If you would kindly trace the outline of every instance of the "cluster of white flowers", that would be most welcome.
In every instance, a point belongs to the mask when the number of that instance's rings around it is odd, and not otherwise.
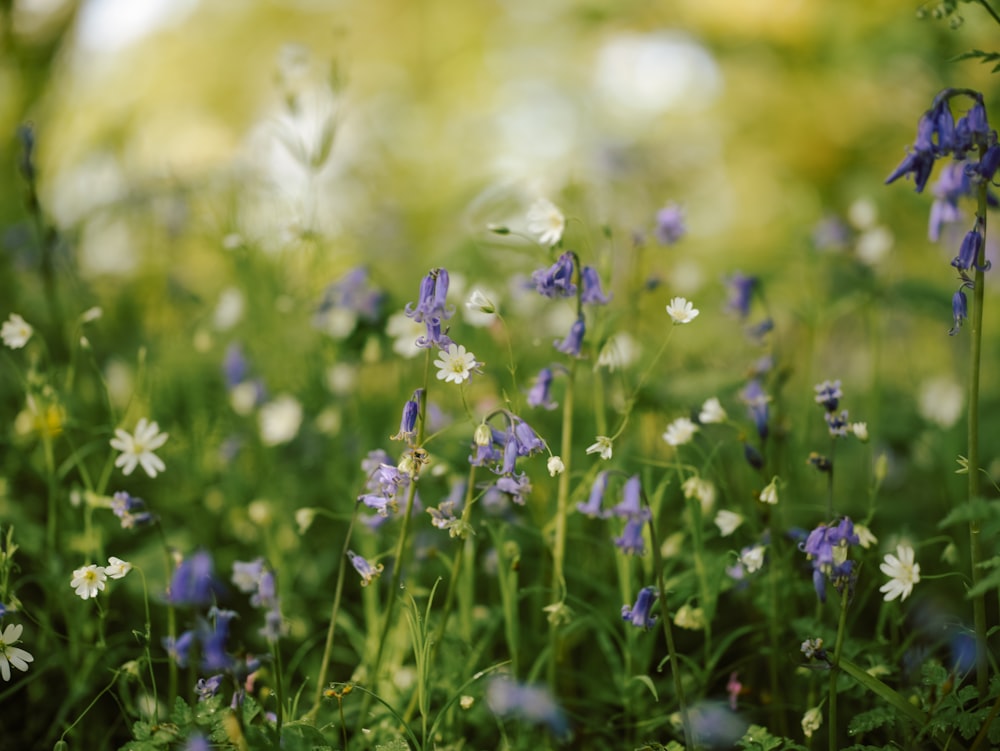
[[[113,556],[109,558],[108,566],[99,566],[95,564],[89,564],[74,570],[70,585],[78,596],[85,600],[97,597],[99,593],[105,589],[107,579],[122,579],[132,570],[132,564]]]

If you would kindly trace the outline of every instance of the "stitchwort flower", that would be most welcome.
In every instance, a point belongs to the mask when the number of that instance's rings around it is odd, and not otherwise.
[[[34,660],[33,656],[22,648],[13,646],[19,642],[23,629],[22,624],[7,624],[0,634],[0,676],[5,681],[11,681],[11,666],[25,673],[28,669],[28,664]]]
[[[899,597],[901,601],[906,599],[912,592],[914,585],[920,581],[920,565],[914,561],[914,549],[907,545],[898,545],[896,551],[897,555],[887,554],[880,566],[882,573],[890,577],[890,581],[883,585],[879,591],[885,593],[884,601],[890,601]]]
[[[700,311],[694,308],[691,302],[682,297],[674,297],[666,307],[666,312],[669,314],[675,325],[688,323],[694,320],[698,316]]]
[[[24,320],[19,314],[11,313],[0,329],[0,338],[6,346],[12,349],[19,349],[25,346],[33,334],[33,327]]]
[[[559,209],[550,201],[544,198],[538,198],[530,207],[527,214],[527,227],[529,232],[537,238],[539,244],[549,247],[554,246],[560,242],[565,228],[565,218]]]
[[[122,452],[115,461],[115,466],[121,468],[124,475],[129,475],[140,465],[149,477],[154,478],[166,468],[163,462],[154,452],[168,440],[168,433],[161,433],[156,422],[150,422],[144,417],[138,421],[134,433],[130,434],[121,428],[116,429],[115,436],[110,442],[112,448]]]
[[[440,352],[434,364],[438,369],[437,378],[446,382],[460,384],[468,380],[473,372],[482,364],[477,362],[474,355],[463,346],[450,343],[445,351]]]
[[[70,585],[78,596],[85,600],[96,597],[100,591],[104,590],[107,577],[105,569],[94,564],[90,564],[74,570]]]
[[[676,419],[668,425],[662,437],[667,444],[675,447],[687,444],[692,440],[695,434],[700,429],[697,425],[687,417],[681,417]]]
[[[589,455],[595,453],[599,454],[600,458],[606,460],[611,459],[613,451],[613,444],[611,439],[606,436],[597,436],[594,443],[587,448],[585,453]]]

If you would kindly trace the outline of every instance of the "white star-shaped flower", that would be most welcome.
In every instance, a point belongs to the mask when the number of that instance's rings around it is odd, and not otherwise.
[[[897,545],[897,555],[888,554],[884,557],[884,561],[880,566],[880,570],[886,575],[890,577],[890,581],[883,585],[879,591],[885,593],[884,601],[890,601],[899,597],[902,601],[911,594],[914,585],[920,581],[920,565],[914,562],[914,551],[912,547],[905,545]]]
[[[537,237],[539,244],[550,247],[555,245],[561,240],[565,225],[565,218],[558,208],[546,199],[539,197],[529,209],[527,215],[527,227],[530,232]]]
[[[12,349],[19,349],[25,346],[33,333],[33,327],[24,320],[19,314],[11,313],[8,319],[4,322],[0,328],[0,337],[5,345]]]
[[[675,447],[689,443],[692,439],[694,435],[700,428],[688,418],[683,417],[675,420],[667,426],[666,430],[662,437],[670,445]]]
[[[437,378],[446,382],[461,384],[470,378],[472,372],[479,364],[472,353],[467,351],[465,346],[453,344],[449,345],[447,351],[442,351],[433,363],[438,369]]]
[[[130,475],[139,464],[150,478],[155,478],[158,473],[166,470],[163,461],[153,453],[165,443],[168,438],[168,433],[160,433],[157,422],[150,422],[144,417],[139,420],[132,435],[120,428],[115,431],[116,437],[110,440],[111,447],[123,453],[115,461],[115,467],[121,467],[124,475]]]
[[[673,320],[675,324],[683,324],[688,323],[698,316],[700,311],[693,307],[693,303],[682,297],[674,297],[666,307],[666,311]]]
[[[702,424],[721,423],[725,422],[727,418],[727,414],[721,404],[717,397],[712,397],[705,401],[699,413],[699,420]]]
[[[12,666],[23,672],[28,671],[28,663],[33,662],[33,656],[23,649],[13,646],[19,641],[23,628],[22,624],[8,624],[0,635],[0,675],[5,681],[9,681],[11,677],[10,667]]]
[[[613,445],[610,438],[606,436],[597,436],[594,443],[586,449],[586,454],[598,453],[601,459],[607,460],[611,459],[613,451]]]
[[[124,578],[132,568],[132,564],[111,555],[108,566],[103,569],[109,578],[116,579]]]
[[[70,585],[78,596],[85,600],[97,596],[100,591],[104,590],[107,577],[105,568],[91,564],[74,570]]]
[[[744,521],[742,516],[738,513],[723,509],[718,511],[714,519],[714,523],[719,529],[721,536],[725,537],[731,535]]]

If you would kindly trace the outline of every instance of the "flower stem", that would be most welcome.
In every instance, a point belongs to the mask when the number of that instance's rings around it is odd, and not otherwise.
[[[847,595],[847,585],[840,598],[840,613],[836,638],[829,677],[828,692],[828,717],[829,749],[838,749],[837,740],[838,725],[837,720],[837,689],[836,685],[840,670],[840,658],[845,637],[849,595]]]

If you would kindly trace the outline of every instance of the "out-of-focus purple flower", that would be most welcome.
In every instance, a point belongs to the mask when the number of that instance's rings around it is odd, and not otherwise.
[[[572,296],[576,294],[576,286],[573,282],[574,262],[574,255],[570,252],[562,253],[555,263],[550,267],[533,272],[532,279],[536,290],[542,295],[552,298]]]
[[[250,562],[234,561],[233,566],[233,573],[231,579],[232,583],[244,594],[250,594],[254,592],[258,589],[261,578],[264,572],[264,558],[258,558]]]
[[[646,586],[639,591],[635,604],[631,608],[627,604],[622,606],[621,613],[623,620],[630,622],[633,626],[644,629],[652,628],[657,619],[657,615],[651,615],[650,611],[658,598],[658,591],[656,587]]]
[[[842,397],[841,384],[840,379],[832,381],[828,380],[821,383],[814,387],[815,395],[815,403],[822,405],[829,412],[835,412],[839,405],[839,401]]]
[[[527,402],[530,407],[539,407],[549,410],[555,409],[559,405],[551,399],[551,387],[554,377],[553,372],[549,367],[541,369],[534,383],[527,396]]]
[[[676,204],[672,203],[657,212],[655,234],[660,245],[672,245],[681,239],[686,233],[683,210]]]
[[[194,733],[187,741],[184,747],[184,751],[211,751],[212,746],[206,737],[199,733]]]
[[[318,328],[338,337],[345,337],[353,330],[358,319],[371,323],[378,320],[380,305],[384,297],[382,292],[372,287],[369,283],[367,270],[362,266],[350,271],[325,289],[314,318],[314,325]]]
[[[111,507],[113,512],[121,521],[121,528],[126,529],[144,526],[153,523],[156,519],[154,515],[147,511],[144,500],[140,498],[131,496],[126,491],[119,491],[112,496]]]
[[[737,314],[742,318],[746,318],[748,315],[753,292],[759,282],[758,277],[745,275],[741,272],[736,272],[726,280],[729,295],[727,305],[727,309]]]
[[[532,491],[532,486],[529,479],[525,473],[517,475],[508,475],[498,478],[496,485],[497,489],[509,495],[514,503],[521,505],[525,504],[527,496]]]
[[[958,207],[958,200],[962,197],[972,195],[972,185],[966,170],[967,162],[963,161],[954,161],[947,164],[941,171],[938,179],[933,188],[935,199],[931,207],[928,231],[929,240],[936,243],[940,237],[940,232],[943,224],[956,222],[962,217]]]
[[[224,676],[223,674],[219,673],[206,678],[199,679],[196,684],[195,691],[198,696],[198,701],[204,701],[216,695],[220,689]]]
[[[249,372],[249,364],[244,354],[242,347],[239,343],[234,342],[230,344],[225,353],[223,363],[222,369],[227,388],[232,388],[246,380]]]
[[[603,517],[607,515],[601,508],[605,492],[607,487],[609,474],[606,470],[597,474],[595,479],[587,503],[579,502],[576,507],[579,512],[591,517]]]
[[[268,610],[265,614],[265,625],[260,630],[261,635],[265,637],[268,641],[274,642],[280,639],[283,634],[283,618],[279,607],[275,606]]]
[[[641,517],[631,517],[626,522],[622,536],[614,539],[614,544],[626,554],[630,555],[643,556],[645,552],[643,534],[643,529],[645,522]]]
[[[833,412],[826,412],[825,417],[830,435],[836,437],[846,437],[850,426],[848,414],[848,410],[842,410],[839,415]]]
[[[580,300],[582,304],[606,304],[610,301],[610,297],[605,294],[602,289],[600,278],[596,269],[590,266],[584,266],[581,271],[581,278],[582,288]]]
[[[766,394],[759,380],[755,378],[749,381],[740,394],[741,400],[746,404],[749,416],[753,419],[757,432],[761,439],[767,438],[769,431],[768,425],[770,396]]]
[[[277,596],[276,581],[274,574],[268,570],[264,570],[259,578],[257,590],[251,598],[250,602],[253,607],[260,608],[272,608],[276,605],[278,600]]]
[[[212,608],[209,614],[214,616],[214,626],[210,628],[203,628],[201,633],[202,651],[202,670],[206,672],[230,670],[235,660],[226,650],[230,621],[238,616],[235,611]]]
[[[744,456],[747,462],[754,468],[759,470],[763,468],[764,464],[764,460],[759,450],[755,448],[752,444],[744,442]]]
[[[168,636],[163,639],[163,645],[169,656],[179,667],[183,668],[187,667],[191,648],[196,642],[196,635],[194,631],[189,630],[182,633],[175,639]]]
[[[173,605],[190,606],[202,606],[211,603],[222,587],[214,578],[212,557],[207,551],[199,550],[182,561],[177,567],[172,577],[166,596],[167,601]]]
[[[486,692],[486,702],[492,712],[501,717],[512,717],[530,724],[544,725],[557,737],[564,737],[568,735],[569,729],[568,723],[562,710],[545,687],[521,684],[509,677],[498,677],[491,680]]]
[[[851,232],[849,226],[839,217],[830,215],[819,221],[814,228],[812,234],[813,244],[817,250],[833,250],[840,251],[847,247],[851,239]]]
[[[574,323],[566,337],[562,340],[555,340],[554,345],[557,350],[573,357],[579,357],[585,332],[584,318],[579,318]]]

